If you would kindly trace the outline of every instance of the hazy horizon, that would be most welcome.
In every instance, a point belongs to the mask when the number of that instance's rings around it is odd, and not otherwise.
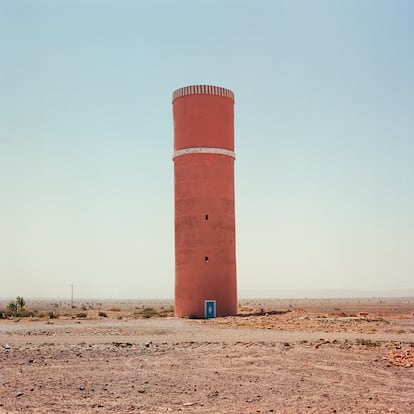
[[[267,292],[259,290],[247,290],[238,292],[238,301],[253,299],[257,300],[297,299],[355,299],[386,298],[414,298],[414,289],[404,290],[405,289],[383,290],[341,290],[323,289],[321,290],[295,290],[275,291]],[[173,296],[169,297],[114,297],[87,297],[74,295],[74,303],[87,300],[92,301],[122,302],[147,301],[174,301]],[[27,296],[21,295],[27,300],[57,300],[70,302],[70,296],[56,296],[52,297],[44,296]],[[11,300],[20,295],[6,296],[0,297],[0,301]]]

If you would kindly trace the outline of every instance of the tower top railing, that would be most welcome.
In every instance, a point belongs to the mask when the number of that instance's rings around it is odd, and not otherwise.
[[[183,87],[174,91],[172,97],[172,103],[176,99],[184,96],[191,95],[198,95],[196,94],[205,95],[216,95],[226,97],[234,101],[234,93],[229,89],[221,87],[210,85],[193,85],[189,86]]]

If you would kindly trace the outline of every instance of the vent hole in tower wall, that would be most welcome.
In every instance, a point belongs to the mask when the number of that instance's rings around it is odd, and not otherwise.
[[[209,258],[206,256],[204,260],[206,263],[209,261]]]
[[[208,218],[208,214],[205,215],[205,220],[208,220],[209,216]]]

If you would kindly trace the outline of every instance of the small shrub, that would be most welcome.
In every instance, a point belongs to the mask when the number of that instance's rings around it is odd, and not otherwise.
[[[376,347],[381,346],[381,343],[378,341],[372,341],[369,339],[359,338],[361,339],[357,339],[356,342],[357,345],[362,345],[370,347]]]
[[[87,313],[85,312],[79,312],[81,313],[77,313],[76,316],[79,318],[85,318],[87,317]]]
[[[103,317],[105,317],[106,319],[107,315],[105,312],[101,311],[99,311],[98,316]]]
[[[16,299],[16,306],[20,308],[22,311],[26,303],[25,302],[24,298],[19,296]]]
[[[21,310],[17,312],[17,316],[20,317],[30,317],[34,316],[34,313],[31,311],[29,311],[24,308],[22,309]]]
[[[49,319],[53,319],[57,318],[57,314],[53,311],[49,311],[47,315]]]
[[[150,318],[155,316],[158,314],[156,310],[154,308],[148,307],[144,307],[143,309],[135,312],[134,313],[133,315],[136,317]]]
[[[117,307],[113,307],[109,310],[115,312],[119,312],[120,310],[121,309]]]
[[[174,310],[162,309],[158,314],[159,317],[167,317],[174,316]]]
[[[149,318],[154,316],[157,315],[157,311],[153,308],[149,307],[147,307],[143,309],[141,313],[145,318]]]
[[[10,316],[15,315],[17,312],[17,307],[16,303],[12,302],[10,302],[7,307],[8,311],[10,315]]]

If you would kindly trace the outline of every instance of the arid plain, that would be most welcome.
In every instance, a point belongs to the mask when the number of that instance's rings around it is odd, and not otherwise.
[[[63,302],[27,301],[26,308],[38,311],[31,317],[0,318],[0,413],[145,413],[149,412],[238,413],[414,413],[414,298],[371,298],[366,299],[320,299],[246,300],[241,302],[239,316],[206,320],[174,319],[171,315],[172,303],[167,301],[124,301],[75,303],[76,309]],[[0,303],[0,310],[8,304]]]

